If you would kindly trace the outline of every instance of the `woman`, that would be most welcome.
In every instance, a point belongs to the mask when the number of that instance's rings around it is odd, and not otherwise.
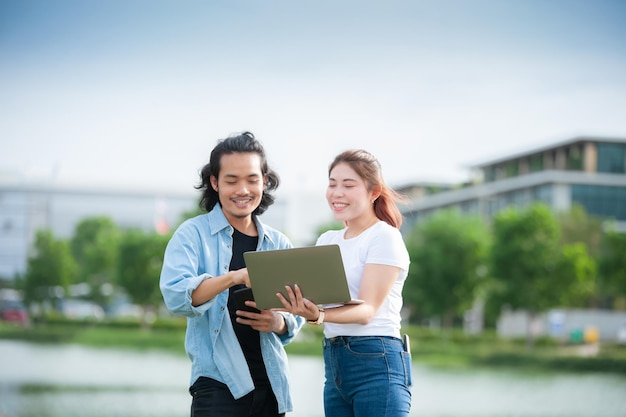
[[[324,324],[324,339],[323,348],[325,368],[324,405],[326,416],[407,416],[410,410],[411,358],[400,337],[402,297],[402,290],[410,262],[408,253],[399,230],[403,219],[396,205],[399,195],[384,184],[380,163],[372,154],[363,150],[348,150],[338,155],[329,167],[329,180],[326,197],[335,219],[344,222],[346,228],[326,232],[318,238],[317,245],[339,244],[352,297],[364,300],[362,304],[322,309],[305,298],[298,287],[286,287],[287,299],[279,294],[279,298],[287,311],[304,317],[312,324]]]

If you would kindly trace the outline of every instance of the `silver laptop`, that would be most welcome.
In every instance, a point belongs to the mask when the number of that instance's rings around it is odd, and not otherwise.
[[[288,298],[284,286],[297,284],[300,288],[304,297],[314,302],[318,305],[329,307],[333,305],[354,304],[362,303],[362,300],[352,299],[350,295],[340,250],[338,245],[327,245],[276,250],[244,252],[245,263],[248,270],[253,296],[258,308],[263,309],[284,307],[276,295],[278,291]]]

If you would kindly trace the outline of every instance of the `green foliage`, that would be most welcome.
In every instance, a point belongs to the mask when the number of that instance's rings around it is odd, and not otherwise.
[[[104,304],[105,298],[101,290],[104,286],[113,284],[116,270],[121,232],[111,219],[106,217],[86,218],[76,226],[71,243],[72,254],[78,265],[78,274],[76,282],[89,284],[92,292],[89,297],[100,304]]]
[[[429,317],[436,316],[442,318],[445,326],[449,327],[455,314],[460,314],[471,306],[487,276],[487,254],[489,239],[487,230],[482,220],[476,217],[464,217],[455,211],[442,211],[416,226],[407,239],[407,246],[411,260],[409,273],[404,289],[405,303],[413,307],[415,316]]]
[[[146,233],[135,229],[128,231],[124,234],[120,243],[120,249],[118,261],[118,284],[124,289],[134,303],[145,306],[156,306],[162,301],[158,285],[160,273],[162,266],[164,252],[169,238],[155,233]]]
[[[507,209],[497,214],[494,219],[493,230],[493,245],[491,249],[491,272],[498,285],[491,296],[498,307],[506,305],[513,309],[528,309],[534,312],[541,311],[554,305],[554,301],[561,290],[555,271],[560,259],[560,251],[559,247],[560,235],[557,221],[546,205],[534,204],[523,210]]]
[[[595,286],[597,275],[597,268],[596,261],[587,252],[587,247],[581,242],[563,246],[562,251],[562,256],[557,266],[556,275],[559,290],[557,298],[552,302],[556,305],[572,307],[588,307],[595,292]]]
[[[558,305],[562,307],[582,307],[590,305],[597,296],[626,297],[626,234],[602,231],[598,220],[587,216],[582,208],[576,207],[569,212],[555,217],[545,205],[537,204],[527,209],[510,209],[497,215],[490,230],[479,218],[462,216],[456,211],[441,211],[416,226],[405,239],[411,258],[411,265],[404,292],[405,305],[412,308],[412,320],[439,316],[446,325],[458,320],[475,299],[485,299],[487,324],[493,324],[503,305],[538,312]],[[115,283],[126,291],[134,303],[152,307],[162,303],[158,285],[163,253],[169,237],[135,230],[121,231],[109,218],[97,217],[83,220],[76,228],[71,242],[56,240],[49,230],[42,230],[37,235],[32,254],[28,260],[27,271],[19,281],[26,303],[48,301],[53,297],[50,288],[67,288],[71,283],[86,282],[96,287],[105,283]],[[342,222],[332,222],[319,227],[318,232],[343,228]],[[599,248],[595,249],[599,232],[602,237]]]
[[[602,247],[602,251],[599,262],[600,266],[602,292],[606,295],[611,295],[614,297],[626,297],[626,234],[613,231],[609,231],[604,236]]]
[[[596,257],[599,255],[603,233],[603,219],[587,215],[585,209],[579,205],[573,205],[569,211],[557,215],[561,230],[561,241],[563,245],[578,243],[582,243],[586,246],[587,250],[591,256]]]
[[[339,230],[344,228],[345,226],[343,222],[338,221],[334,221],[332,222],[327,223],[320,225],[317,229],[317,236],[318,236],[327,231],[332,230]]]
[[[71,255],[68,242],[61,240],[56,240],[50,230],[39,230],[36,235],[33,254],[27,259],[27,270],[23,284],[24,296],[26,303],[35,303],[49,301],[55,297],[50,290],[56,287],[66,290],[71,282],[76,270],[76,263]]]

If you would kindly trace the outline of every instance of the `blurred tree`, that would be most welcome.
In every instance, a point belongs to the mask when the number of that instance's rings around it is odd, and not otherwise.
[[[561,227],[561,243],[565,245],[581,242],[585,244],[590,255],[595,258],[599,257],[603,233],[603,219],[588,215],[583,207],[579,205],[573,205],[569,211],[559,213],[557,217]]]
[[[501,211],[494,217],[493,230],[493,244],[491,250],[491,273],[498,285],[490,295],[490,302],[499,309],[506,306],[512,309],[526,309],[530,315],[530,324],[532,324],[536,314],[554,305],[563,290],[562,286],[558,283],[559,275],[556,270],[561,261],[559,224],[547,206],[540,203],[536,203],[523,210],[512,208]],[[529,345],[534,342],[534,335],[529,327],[527,333]]]
[[[600,292],[614,300],[626,299],[626,234],[613,231],[608,231],[604,236],[602,247],[602,251],[599,260],[600,280]]]
[[[144,327],[149,326],[149,316],[162,301],[159,285],[159,281],[164,252],[170,237],[151,233],[145,233],[136,229],[124,232],[119,248],[118,275],[118,284],[127,292],[133,303],[140,305],[144,311],[142,323]]]
[[[325,223],[320,225],[317,229],[317,235],[315,239],[323,233],[330,230],[340,230],[344,228],[345,226],[343,222],[339,221],[333,221],[331,222]]]
[[[91,290],[87,297],[104,307],[112,291],[115,278],[120,237],[120,230],[109,217],[94,217],[82,220],[75,228],[73,237],[71,241],[71,250],[78,267],[77,283],[87,283]]]
[[[24,298],[27,304],[48,302],[64,295],[76,271],[76,263],[71,255],[68,242],[55,239],[51,231],[46,229],[37,232],[32,255],[28,257],[26,273],[23,284]]]
[[[580,242],[562,246],[562,255],[557,265],[554,282],[545,281],[545,285],[556,285],[558,290],[557,297],[554,301],[554,306],[569,307],[578,307],[582,308],[589,307],[593,302],[593,296],[595,295],[597,274],[597,265],[596,260],[587,253],[587,246]],[[541,290],[546,292],[549,290]]]
[[[455,316],[461,314],[470,307],[478,295],[480,285],[484,283],[487,276],[487,253],[489,245],[489,233],[483,221],[477,217],[462,216],[457,210],[446,210],[438,213],[416,226],[407,238],[407,246],[411,260],[411,264],[403,293],[407,304],[413,306],[415,316],[429,317],[438,316],[442,321],[443,326],[450,327]]]

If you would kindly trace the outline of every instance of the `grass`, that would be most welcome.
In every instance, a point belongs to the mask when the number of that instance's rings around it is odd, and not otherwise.
[[[507,368],[532,371],[551,370],[582,372],[608,372],[626,375],[626,347],[614,344],[602,344],[594,356],[581,355],[589,346],[563,344],[547,338],[537,340],[532,348],[526,345],[526,341],[517,339],[499,339],[492,329],[478,336],[467,335],[461,329],[437,330],[409,326],[402,330],[410,335],[414,363],[436,367],[451,368],[476,367]],[[67,344],[77,344],[94,347],[140,350],[158,350],[180,355],[184,355],[185,320],[171,319],[155,322],[150,329],[143,329],[138,322],[128,321],[91,322],[57,319],[24,328],[0,322],[0,339],[24,340],[36,343]],[[295,341],[285,347],[289,355],[321,356],[321,344],[323,336],[323,327],[305,326]]]
[[[588,356],[590,345],[573,345],[546,338],[537,339],[533,346],[528,346],[526,339],[499,339],[493,330],[489,330],[478,336],[465,335],[461,330],[444,331],[411,327],[406,330],[415,342],[411,343],[414,362],[441,367],[480,367],[521,369],[531,371],[552,370],[582,372],[606,372],[626,375],[626,347],[614,344],[601,344],[594,356]]]

